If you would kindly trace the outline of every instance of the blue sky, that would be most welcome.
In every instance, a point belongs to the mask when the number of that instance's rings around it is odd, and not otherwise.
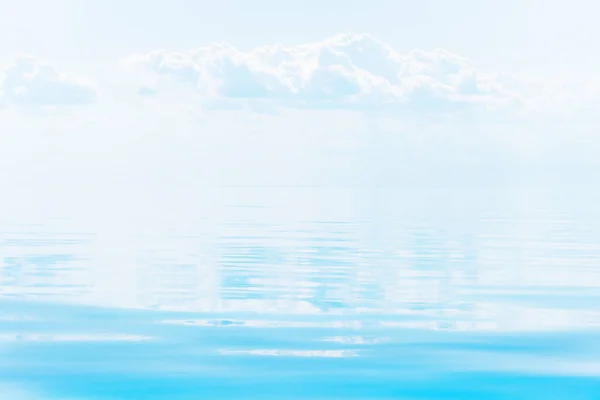
[[[600,87],[596,75],[600,60],[595,51],[597,5],[590,1],[547,1],[529,0],[496,2],[464,1],[318,1],[292,2],[228,0],[214,3],[195,1],[38,1],[27,0],[1,3],[0,36],[12,39],[0,41],[0,111],[2,162],[12,177],[43,182],[65,179],[69,182],[128,179],[138,182],[207,179],[214,182],[313,182],[321,178],[343,183],[362,181],[356,176],[374,174],[395,183],[418,171],[429,171],[412,180],[426,180],[453,165],[455,179],[480,171],[497,171],[475,180],[493,180],[498,174],[517,177],[521,165],[538,165],[537,169],[560,170],[566,165],[595,165],[596,134],[600,121],[595,115]]]

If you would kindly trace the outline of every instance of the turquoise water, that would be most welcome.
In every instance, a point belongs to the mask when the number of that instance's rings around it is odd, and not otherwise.
[[[539,399],[600,399],[600,199],[589,190],[445,189],[230,187],[112,195],[89,193],[66,199],[55,194],[20,203],[19,211],[5,211],[0,228],[0,398],[9,400],[42,399]]]

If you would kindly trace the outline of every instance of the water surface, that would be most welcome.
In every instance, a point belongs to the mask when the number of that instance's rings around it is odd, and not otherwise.
[[[10,399],[416,399],[599,399],[600,391],[600,212],[592,190],[496,189],[430,189],[278,187],[223,187],[192,191],[161,191],[135,196],[98,197],[99,193],[58,201],[56,196],[33,202],[18,213],[4,211],[0,231],[0,397]]]

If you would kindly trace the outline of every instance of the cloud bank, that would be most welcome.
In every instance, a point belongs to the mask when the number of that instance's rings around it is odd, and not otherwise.
[[[5,69],[0,71],[0,105],[31,106],[56,106],[90,104],[96,100],[96,91],[89,79],[74,74],[58,72],[53,66],[40,62],[31,56],[21,56]]]
[[[372,106],[382,110],[386,107],[436,111],[454,111],[476,108],[495,109],[513,106],[520,101],[517,92],[502,85],[497,77],[477,71],[468,59],[441,49],[428,51],[416,50],[401,54],[384,42],[368,34],[341,34],[318,43],[293,46],[265,45],[248,52],[241,51],[228,44],[216,44],[182,52],[159,50],[131,55],[124,63],[146,73],[151,78],[160,77],[189,86],[206,100],[236,101],[241,100],[275,100],[280,104],[296,107],[319,108],[362,108]],[[151,84],[143,87],[140,93],[155,93],[156,88]]]

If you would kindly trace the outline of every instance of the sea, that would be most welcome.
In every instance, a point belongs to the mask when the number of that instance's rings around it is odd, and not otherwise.
[[[408,186],[217,186],[172,190],[166,185],[159,190],[141,192],[81,193],[79,197],[59,196],[51,188],[33,198],[10,202],[10,191],[2,194],[11,205],[1,211],[0,226],[0,400],[186,400],[190,399],[261,400],[351,399],[452,400],[600,400],[600,192],[585,186],[504,187]]]

